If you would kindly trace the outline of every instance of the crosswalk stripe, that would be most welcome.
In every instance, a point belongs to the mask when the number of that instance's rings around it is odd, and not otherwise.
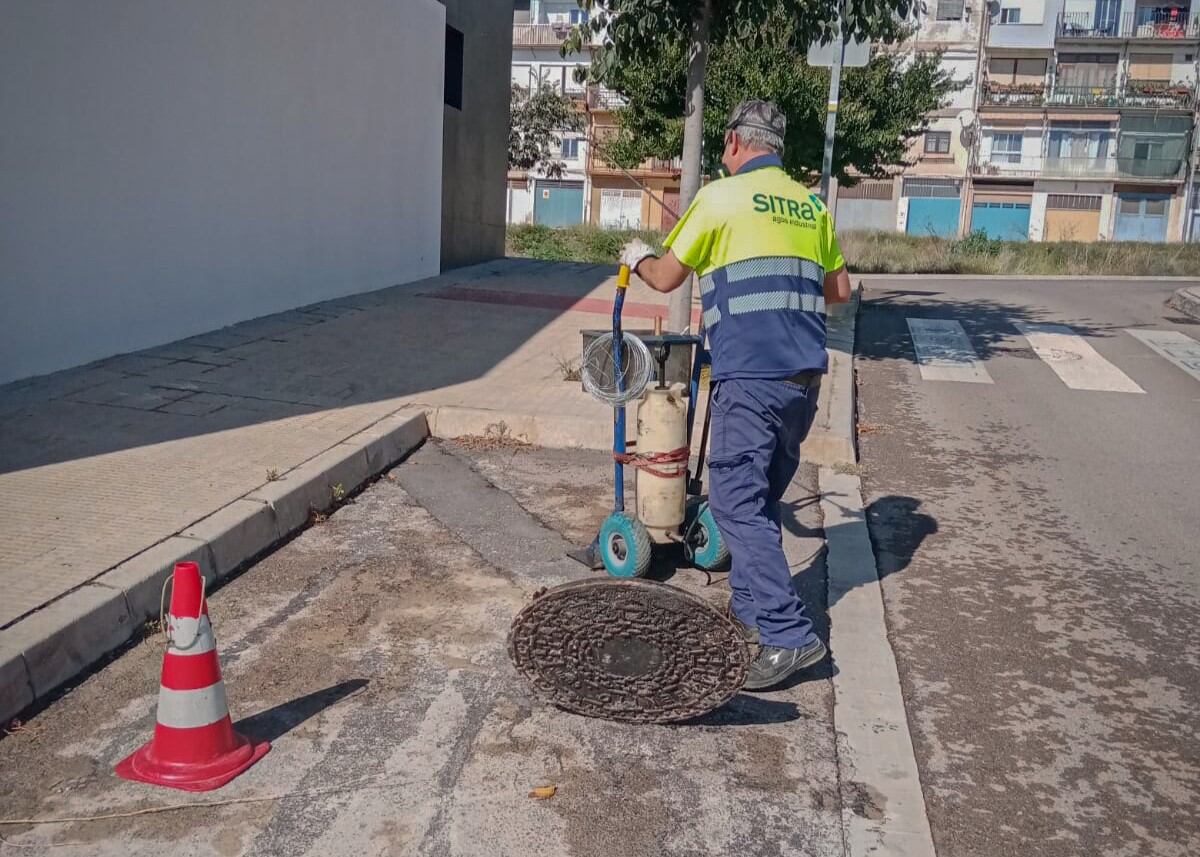
[[[1128,329],[1125,331],[1138,339],[1161,356],[1168,360],[1200,381],[1200,344],[1179,331]]]
[[[922,378],[926,380],[951,381],[992,384],[992,379],[977,356],[960,322],[944,319],[929,319],[908,317],[907,321]]]
[[[1063,325],[1039,323],[1015,323],[1016,327],[1027,339],[1037,355],[1054,371],[1067,387],[1072,389],[1116,392],[1145,393],[1142,388],[1115,366],[1100,355],[1095,349],[1069,327]]]

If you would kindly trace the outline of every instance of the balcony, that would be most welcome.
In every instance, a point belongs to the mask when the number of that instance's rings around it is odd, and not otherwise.
[[[652,177],[669,177],[678,176],[681,170],[681,158],[667,159],[651,158],[642,162],[632,169],[624,170],[610,163],[600,154],[594,152],[588,155],[588,173],[593,175],[612,176],[619,176],[632,175],[639,178]]]
[[[1046,104],[1051,106],[1066,107],[1111,108],[1118,107],[1121,100],[1115,85],[1056,85],[1052,89]]]
[[[613,91],[603,87],[592,86],[588,88],[587,97],[587,105],[589,109],[597,111],[611,111],[624,107],[627,102],[624,97]]]
[[[569,24],[522,24],[514,23],[512,43],[514,47],[559,47],[569,34],[571,28]]]
[[[1200,19],[1189,21],[1189,10],[1182,8],[1148,8],[1144,7],[1117,17],[1098,16],[1093,12],[1064,13],[1058,17],[1057,36],[1059,40],[1097,41],[1137,39],[1162,40],[1190,40],[1200,39]]]
[[[1151,158],[1117,157],[1117,176],[1124,178],[1134,178],[1150,180],[1160,180],[1175,181],[1181,179],[1186,162],[1186,158]]]
[[[1008,161],[1003,154],[994,159],[986,160],[978,164],[975,171],[975,175],[999,178],[1033,178],[1094,179],[1134,178],[1150,180],[1178,180],[1185,166],[1182,158],[1077,157],[1054,157],[1026,156],[1017,161]]]
[[[993,81],[985,81],[982,90],[982,104],[986,106],[1017,107],[1041,107],[1045,102],[1045,83],[1001,83]]]
[[[1196,97],[1190,84],[1156,80],[1139,80],[1131,79],[1127,81],[1123,97],[1123,106],[1162,109],[1190,109]]]

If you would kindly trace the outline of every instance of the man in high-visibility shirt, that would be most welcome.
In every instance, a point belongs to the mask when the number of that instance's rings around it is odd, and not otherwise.
[[[796,672],[821,661],[827,652],[794,590],[781,542],[781,499],[798,466],[800,446],[815,416],[820,379],[827,369],[825,305],[850,300],[851,284],[826,205],[781,169],[786,119],[773,103],[746,100],[732,111],[724,139],[723,163],[730,175],[703,188],[663,244],[669,250],[660,258],[642,241],[630,241],[620,257],[648,286],[665,293],[678,288],[694,270],[699,277],[704,319],[712,355],[710,507],[732,554],[730,615],[741,625],[748,641],[761,643],[744,687],[757,691],[777,685]]]

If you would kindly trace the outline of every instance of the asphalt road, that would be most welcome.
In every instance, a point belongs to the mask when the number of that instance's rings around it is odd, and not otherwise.
[[[857,366],[865,500],[935,841],[940,857],[1031,855],[1194,855],[1200,852],[1200,467],[1200,380],[1128,331],[1145,331],[1188,361],[1181,334],[1200,341],[1200,327],[1164,305],[1173,286],[1147,282],[912,280],[870,280],[859,320]],[[944,323],[910,325],[910,319],[952,320],[961,324],[961,336]],[[918,345],[929,362],[918,365]]]
[[[210,594],[210,608],[235,724],[245,733],[274,742],[267,757],[218,793],[191,795],[116,779],[111,766],[151,736],[163,645],[155,631],[0,742],[0,804],[3,818],[67,817],[85,820],[0,827],[0,854],[130,857],[166,854],[364,857],[391,855],[645,857],[722,854],[841,856],[842,814],[828,662],[775,693],[737,696],[728,706],[698,721],[676,726],[627,726],[568,714],[536,701],[507,659],[504,640],[512,618],[537,588],[594,574],[563,556],[569,545],[589,539],[611,506],[611,457],[598,453],[536,450],[481,441],[462,444],[428,444],[349,504]],[[825,633],[823,545],[812,468],[804,468],[792,489],[786,548],[821,633]],[[729,590],[721,577],[677,570],[667,558],[654,572],[723,608]],[[140,810],[215,800],[228,803],[132,815]],[[551,800],[531,800],[531,788],[556,785]],[[860,799],[849,811],[866,812]]]

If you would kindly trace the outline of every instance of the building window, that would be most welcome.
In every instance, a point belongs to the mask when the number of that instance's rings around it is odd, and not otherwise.
[[[444,103],[449,106],[461,110],[463,103],[464,37],[462,32],[447,25],[445,40]]]
[[[957,21],[962,19],[964,7],[964,0],[937,0],[936,7],[936,19],[940,21]]]
[[[1023,135],[1019,133],[1005,132],[1003,133],[994,133],[992,139],[992,150],[991,161],[999,163],[1019,164],[1022,160],[1022,149]]]
[[[1020,8],[1014,7],[1000,8],[1000,24],[1020,24],[1021,12]]]
[[[577,137],[570,139],[563,139],[561,142],[561,158],[564,160],[577,160],[579,156],[579,145],[580,141]]]
[[[580,9],[570,10],[569,19],[571,24],[581,24],[588,21],[588,11]]]
[[[1164,143],[1161,141],[1147,141],[1143,140],[1134,142],[1134,161],[1158,160],[1162,158],[1164,150]]]
[[[924,151],[927,154],[942,155],[948,154],[950,150],[951,132],[945,131],[931,131],[925,133],[924,144]]]

